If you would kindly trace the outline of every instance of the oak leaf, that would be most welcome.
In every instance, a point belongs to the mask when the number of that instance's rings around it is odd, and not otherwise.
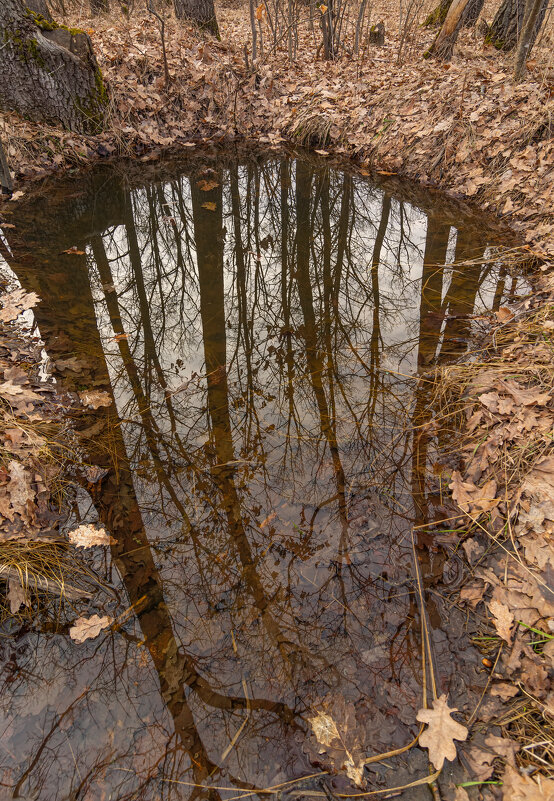
[[[503,794],[504,801],[553,801],[554,797],[554,780],[543,777],[539,777],[539,781],[536,781],[530,777],[521,775],[518,771],[508,764],[502,777],[503,783]]]
[[[453,740],[466,740],[469,730],[451,717],[452,712],[459,711],[455,708],[450,708],[447,703],[446,694],[442,694],[439,698],[433,701],[433,709],[420,708],[416,719],[420,722],[428,724],[428,728],[422,733],[419,739],[419,744],[429,750],[429,757],[436,770],[441,770],[445,759],[452,761],[456,758],[456,747]]]
[[[24,311],[37,305],[40,301],[39,297],[35,292],[28,293],[23,289],[19,288],[11,292],[3,294],[0,299],[4,307],[0,311],[0,322],[10,322],[14,320]]]
[[[72,544],[78,547],[88,548],[97,545],[108,545],[115,541],[108,535],[104,528],[96,528],[93,526],[84,524],[69,533],[69,539]]]
[[[94,615],[89,618],[80,617],[76,619],[75,623],[69,630],[70,637],[76,642],[81,643],[89,639],[94,639],[104,629],[110,626],[114,620],[108,616],[101,617],[97,615]]]
[[[110,395],[108,392],[100,390],[89,390],[85,391],[78,392],[81,401],[84,406],[89,406],[95,410],[101,407],[106,407],[112,404],[112,400]]]

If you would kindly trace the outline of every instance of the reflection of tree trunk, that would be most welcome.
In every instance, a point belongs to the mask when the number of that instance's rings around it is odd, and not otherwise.
[[[471,321],[467,317],[473,313],[477,294],[481,283],[482,263],[461,264],[458,268],[455,264],[452,278],[443,303],[445,310],[448,315],[443,334],[443,342],[439,359],[440,363],[449,362],[466,349],[466,341],[470,336]],[[455,255],[455,262],[474,261],[483,256],[486,245],[476,241],[475,231],[470,229],[458,230]]]
[[[219,487],[230,536],[230,546],[236,548],[243,568],[243,578],[251,594],[265,627],[283,659],[284,663],[288,664],[286,641],[270,611],[270,604],[255,566],[255,561],[245,528],[241,503],[234,479],[234,451],[229,406],[229,396],[227,370],[223,262],[222,184],[207,192],[201,191],[191,179],[191,191],[200,294],[200,304],[207,383],[207,406],[212,428],[211,434],[215,453],[215,462],[211,471],[214,482]],[[206,203],[215,204],[215,212],[206,208]]]
[[[420,295],[418,366],[428,365],[435,357],[440,336],[442,319],[441,313],[443,272],[446,258],[450,227],[431,215],[428,219]],[[431,389],[426,381],[419,381],[415,392],[416,400],[412,419],[413,431],[412,476],[412,494],[417,524],[426,521],[428,517],[428,510],[425,485],[428,440],[427,425],[430,418],[429,402]]]
[[[296,246],[297,259],[296,264],[299,301],[303,316],[306,357],[309,375],[318,409],[321,430],[327,442],[331,456],[336,483],[342,535],[341,540],[341,549],[344,544],[342,540],[346,535],[348,527],[346,493],[346,481],[337,440],[335,422],[331,417],[323,383],[324,363],[319,351],[317,339],[317,330],[310,273],[310,242],[311,236],[310,211],[312,173],[310,167],[301,161],[296,162],[296,201],[297,223]]]
[[[368,404],[368,423],[371,427],[377,402],[378,392],[381,382],[379,369],[381,348],[380,311],[379,270],[382,248],[389,220],[391,204],[391,197],[384,193],[383,198],[380,222],[375,239],[372,256],[371,271],[371,285],[373,304],[373,318],[370,348],[371,359],[370,370],[370,382]]]

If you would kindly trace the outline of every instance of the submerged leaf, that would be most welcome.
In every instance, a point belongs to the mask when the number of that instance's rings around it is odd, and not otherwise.
[[[362,739],[365,732],[361,730],[356,719],[354,704],[346,701],[342,695],[337,695],[326,698],[323,705],[324,709],[317,712],[314,717],[308,718],[317,741],[322,747],[318,752],[326,754],[335,770],[344,770],[347,776],[358,786],[363,786],[364,757]]]

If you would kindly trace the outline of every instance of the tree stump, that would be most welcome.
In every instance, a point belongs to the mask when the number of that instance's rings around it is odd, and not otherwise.
[[[94,133],[101,129],[107,100],[107,93],[93,51],[90,39],[85,32],[66,28],[33,11],[20,0],[3,0],[0,4],[0,37],[4,45],[0,50],[0,109],[15,111],[31,120],[49,122],[77,132]]]

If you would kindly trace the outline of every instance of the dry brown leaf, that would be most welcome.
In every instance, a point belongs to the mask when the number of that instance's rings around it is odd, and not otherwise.
[[[522,775],[510,765],[506,765],[506,769],[502,778],[503,782],[503,797],[504,801],[554,801],[554,780],[545,778],[539,775],[537,781],[527,776]]]
[[[429,750],[429,759],[437,770],[441,770],[445,759],[452,761],[456,758],[456,747],[453,740],[459,740],[464,741],[469,733],[467,728],[453,719],[450,715],[459,710],[448,707],[446,694],[442,694],[439,698],[433,701],[433,709],[420,709],[417,714],[417,720],[428,725],[419,739],[419,744]]]
[[[79,617],[69,631],[70,637],[76,642],[81,643],[89,639],[95,638],[102,630],[110,626],[114,620],[108,616],[101,617],[97,615],[94,615],[89,618]]]
[[[101,407],[106,407],[112,404],[112,398],[108,392],[100,390],[89,390],[87,391],[83,391],[78,393],[81,401],[84,406],[88,406],[95,410]]]
[[[499,380],[498,384],[511,394],[518,403],[524,406],[533,405],[545,405],[548,401],[550,397],[550,392],[540,392],[538,388],[523,389],[515,380]]]
[[[497,319],[500,323],[504,323],[510,321],[514,318],[514,314],[506,307],[500,307],[495,313]]]
[[[204,208],[211,211],[215,211],[216,209],[216,204],[217,203],[209,201],[211,202],[206,202],[202,204],[202,208]]]
[[[10,502],[15,511],[23,515],[26,515],[26,507],[27,501],[34,501],[35,497],[35,492],[31,485],[32,481],[32,476],[22,463],[12,460],[8,464],[10,479],[7,489],[10,496]]]
[[[459,471],[454,471],[450,485],[453,499],[460,507],[472,517],[476,517],[483,512],[489,511],[498,505],[501,500],[495,498],[497,487],[496,482],[492,479],[486,482],[484,486],[480,488],[470,481],[464,482]]]
[[[0,311],[0,322],[10,322],[14,320],[24,311],[37,305],[40,301],[39,297],[35,292],[28,293],[23,289],[20,288],[8,293],[3,294],[0,299],[4,307]]]
[[[510,645],[512,641],[512,629],[514,622],[514,614],[509,610],[508,606],[494,599],[492,599],[489,604],[489,610],[494,617],[493,622],[497,632],[503,640],[504,639]]]
[[[22,605],[29,605],[27,593],[20,580],[19,576],[12,576],[10,575],[8,583],[8,600],[10,604],[10,610],[12,614],[16,614]]]
[[[113,538],[108,535],[104,528],[96,528],[93,526],[84,524],[69,533],[69,541],[77,547],[88,548],[97,545],[108,545],[114,542]]]
[[[65,253],[63,254],[72,255],[85,255],[85,251],[78,249],[77,246],[73,246],[61,252]]]
[[[490,692],[492,696],[497,696],[504,700],[506,700],[511,698],[518,694],[519,690],[519,687],[511,683],[507,682],[498,682],[492,685]]]
[[[514,740],[497,736],[489,733],[485,739],[485,744],[493,750],[494,754],[503,757],[511,765],[515,766],[515,754],[519,752],[521,745]]]

